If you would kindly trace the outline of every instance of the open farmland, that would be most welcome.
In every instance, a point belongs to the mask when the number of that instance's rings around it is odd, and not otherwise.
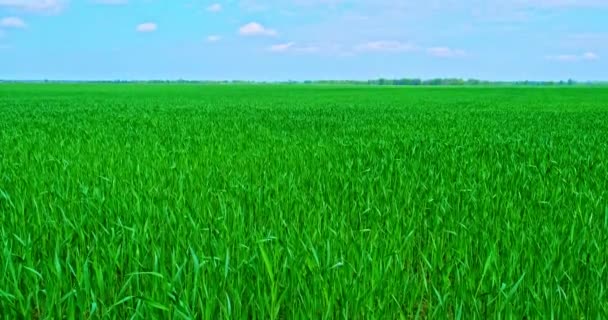
[[[356,318],[412,319],[417,318],[462,319],[521,318],[608,319],[608,87],[546,88],[496,87],[432,88],[260,85],[256,86],[40,84],[2,84],[0,88],[0,313],[5,318],[201,319]]]

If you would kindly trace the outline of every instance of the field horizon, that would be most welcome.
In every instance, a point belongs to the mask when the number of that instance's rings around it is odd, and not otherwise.
[[[608,80],[577,80],[573,79],[533,80],[488,80],[472,78],[452,78],[448,77],[430,78],[380,78],[370,79],[308,79],[300,80],[286,79],[266,80],[244,79],[219,79],[214,80],[208,79],[0,79],[0,85],[21,84],[25,85],[32,84],[115,84],[119,85],[132,84],[154,84],[161,85],[165,84],[180,85],[270,85],[343,86],[351,86],[364,87],[368,86],[405,87],[522,87],[595,87],[608,86]],[[408,82],[415,81],[415,83]]]

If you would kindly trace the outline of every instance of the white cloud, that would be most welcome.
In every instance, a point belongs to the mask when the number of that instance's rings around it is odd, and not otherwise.
[[[409,52],[417,50],[416,46],[410,43],[403,42],[397,41],[374,41],[370,42],[364,43],[355,47],[355,51],[366,52],[390,52],[394,53],[403,52]]]
[[[599,55],[593,52],[586,52],[582,54],[564,54],[549,56],[545,57],[549,60],[563,62],[570,62],[591,61],[595,61],[600,59]]]
[[[449,58],[462,57],[466,56],[466,52],[463,50],[458,49],[454,49],[447,47],[430,47],[432,48],[427,48],[427,53],[432,56],[442,58]]]
[[[136,27],[136,31],[139,32],[144,32],[144,33],[148,32],[152,32],[156,31],[158,27],[156,23],[149,22],[140,24]]]
[[[66,4],[64,0],[0,0],[0,8],[6,8],[10,9],[30,12],[34,13],[47,14],[56,14],[61,12],[64,8]]]
[[[207,42],[217,42],[221,40],[222,38],[221,36],[217,35],[210,35],[206,38]]]
[[[239,34],[243,36],[275,36],[278,34],[276,30],[272,29],[269,29],[260,24],[256,22],[251,22],[240,27],[239,30]]]
[[[293,42],[288,42],[290,43],[277,44],[273,45],[268,48],[269,51],[279,53],[286,52],[296,44]]]
[[[16,28],[18,29],[27,27],[26,23],[21,19],[17,17],[7,17],[0,19],[0,27],[9,28]]]
[[[210,5],[205,9],[210,12],[214,12],[214,13],[222,11],[223,8],[221,4],[217,3],[215,3]]]

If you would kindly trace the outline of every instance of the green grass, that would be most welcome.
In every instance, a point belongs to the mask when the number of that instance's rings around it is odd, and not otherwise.
[[[147,319],[158,318],[191,319],[365,318],[392,319],[436,318],[441,319],[606,319],[608,310],[608,88],[411,88],[300,86],[96,85],[41,85],[7,84],[0,87],[0,317],[11,319]]]

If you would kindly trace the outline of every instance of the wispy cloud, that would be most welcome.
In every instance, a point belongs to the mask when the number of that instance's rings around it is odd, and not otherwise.
[[[435,57],[442,58],[451,58],[462,57],[466,56],[466,52],[463,50],[459,49],[455,49],[447,47],[430,47],[432,48],[427,48],[426,52],[430,55]]]
[[[582,58],[585,60],[599,60],[599,55],[593,52],[587,52],[582,55]]]
[[[295,51],[299,53],[319,53],[323,51],[322,47],[314,45],[308,45],[306,46],[300,46],[295,48]],[[327,49],[325,52],[331,53],[334,48],[330,48],[332,47],[328,48]]]
[[[280,43],[272,45],[266,48],[269,52],[280,54],[319,54],[330,55],[345,54],[341,50],[341,46],[334,44],[299,44],[295,42],[288,42],[284,43]]]
[[[393,41],[384,41],[375,41],[363,43],[355,46],[355,51],[364,52],[386,52],[390,53],[409,52],[415,51],[418,49],[416,45],[407,42]]]
[[[7,17],[0,19],[0,27],[6,28],[10,28],[19,29],[27,27],[27,25],[21,18],[15,17]]]
[[[104,5],[123,5],[128,4],[129,1],[127,0],[93,0],[94,3]]]
[[[208,37],[207,35],[206,41],[211,43],[220,41],[222,38],[221,36],[217,35],[209,35]]]
[[[136,31],[138,32],[147,33],[156,31],[158,28],[157,24],[152,22],[145,22],[147,23],[143,23],[136,26]]]
[[[349,56],[357,54],[392,54],[415,53],[425,53],[431,56],[441,58],[453,58],[466,57],[467,53],[463,50],[440,46],[434,47],[428,47],[420,46],[414,43],[394,40],[382,40],[378,41],[371,41],[352,46],[345,46],[334,43],[331,45],[299,45],[293,42],[280,43],[267,47],[267,51],[277,53],[321,53],[333,55],[347,55]]]
[[[595,61],[600,59],[599,55],[593,52],[585,52],[587,53],[579,54],[564,54],[548,56],[546,58],[549,60],[561,62],[572,62],[591,61]]]
[[[61,12],[65,7],[67,3],[63,0],[0,0],[0,8],[7,8],[15,10],[23,11],[42,14],[56,14]]]
[[[515,1],[511,1],[517,4],[523,6],[542,8],[608,8],[608,1],[602,0],[519,0]]]
[[[215,13],[222,11],[223,8],[221,4],[217,3],[216,3],[209,5],[206,9],[207,11]]]
[[[272,52],[279,53],[286,52],[296,44],[293,42],[288,42],[290,43],[277,44],[273,45],[268,48],[268,50]]]
[[[239,30],[239,34],[243,36],[275,36],[278,34],[276,30],[267,28],[262,25],[259,23],[255,22],[251,22],[240,27]]]

